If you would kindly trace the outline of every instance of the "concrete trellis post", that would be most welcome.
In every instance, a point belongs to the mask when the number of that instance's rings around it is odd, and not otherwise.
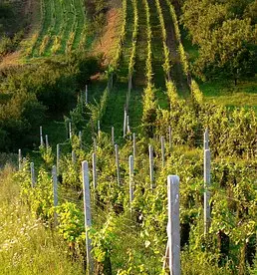
[[[35,178],[35,174],[34,163],[32,162],[30,163],[31,177],[31,187],[34,188],[35,186],[36,181]]]
[[[76,163],[76,154],[74,150],[72,152],[72,162],[74,166]]]
[[[115,130],[113,126],[111,129],[111,137],[112,145],[116,144],[115,143]]]
[[[130,206],[132,209],[132,203],[134,199],[134,162],[132,154],[129,158],[129,182],[130,202]]]
[[[209,189],[211,181],[211,160],[210,149],[206,149],[204,152],[204,233],[205,235],[208,234],[211,220],[210,213],[210,202],[209,204],[210,197],[210,193],[208,189]]]
[[[169,149],[171,149],[172,145],[172,135],[171,126],[169,126],[168,130],[169,144]]]
[[[119,145],[115,144],[115,160],[116,164],[117,176],[117,183],[119,187],[120,185],[120,177],[119,162],[119,151],[118,146]]]
[[[72,137],[72,124],[73,123],[69,122],[69,138],[71,141]]]
[[[205,150],[209,148],[209,133],[207,127],[204,133],[204,148]]]
[[[49,146],[48,135],[45,136],[46,146],[46,150],[50,149],[49,148]]]
[[[56,166],[53,166],[52,171],[53,187],[53,192],[54,198],[53,197],[54,204],[55,209],[58,205],[58,185],[57,174],[57,170]],[[57,214],[55,210],[54,211],[54,220],[56,226],[57,224]]]
[[[93,140],[93,147],[95,154],[97,151],[97,143],[95,137]]]
[[[129,115],[127,115],[127,132],[129,135],[131,131],[130,130],[130,122]]]
[[[87,265],[87,269],[90,275],[93,274],[93,261],[91,255],[91,251],[92,249],[91,244],[91,240],[89,236],[88,231],[92,225],[91,216],[91,210],[90,191],[89,176],[88,167],[88,163],[85,161],[83,161],[82,166],[82,170],[83,190],[83,195],[84,207],[85,223],[86,243]]]
[[[93,184],[95,190],[97,186],[97,178],[96,163],[96,155],[94,152],[92,155],[92,162],[93,178]]]
[[[123,131],[123,137],[124,139],[126,135],[127,125],[127,112],[125,108],[124,111],[124,116]]]
[[[136,135],[137,134],[133,133],[133,158],[135,162],[136,156]]]
[[[40,146],[43,147],[44,146],[43,135],[43,130],[41,125],[40,128]]]
[[[18,152],[18,164],[19,172],[22,168],[22,156],[21,149],[19,149]]]
[[[168,176],[168,226],[167,230],[168,236],[169,258],[169,262],[170,274],[173,275],[179,275],[181,274],[180,265],[180,232],[179,209],[179,178],[180,177],[172,175],[174,176]]]
[[[85,105],[89,104],[88,103],[88,87],[89,86],[85,85]]]
[[[150,175],[150,179],[151,189],[155,188],[154,187],[154,168],[153,153],[153,149],[152,145],[149,145],[149,165]]]
[[[161,136],[161,148],[162,162],[162,168],[166,167],[165,166],[165,140],[163,136]]]
[[[56,153],[56,161],[57,175],[59,175],[59,171],[60,159],[60,144],[57,144]]]
[[[99,119],[97,125],[97,131],[99,139],[101,136],[101,123]]]
[[[82,148],[82,131],[79,131],[79,146],[81,150]]]

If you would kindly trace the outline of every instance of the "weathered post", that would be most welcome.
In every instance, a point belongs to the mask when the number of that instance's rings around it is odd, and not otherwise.
[[[136,135],[137,134],[133,133],[133,158],[135,162],[136,156]]]
[[[111,129],[111,137],[112,145],[116,144],[115,143],[115,130],[113,126]]]
[[[58,222],[57,219],[56,207],[58,206],[58,188],[57,171],[56,166],[53,166],[52,171],[53,186],[54,204],[54,209],[55,207],[54,214],[54,222],[55,226],[56,226]]]
[[[155,188],[154,187],[154,168],[153,153],[153,149],[152,145],[149,145],[149,163],[150,175],[150,179],[151,189]]]
[[[124,116],[123,131],[123,137],[124,139],[126,135],[127,123],[127,112],[125,107],[124,112]]]
[[[130,130],[130,124],[129,115],[127,115],[127,132],[129,135],[131,131]]]
[[[85,105],[89,104],[88,103],[88,87],[89,86],[85,85]]]
[[[60,159],[60,144],[57,144],[56,153],[56,163],[57,171],[57,175],[59,175],[59,171]]]
[[[129,158],[129,181],[130,197],[130,206],[132,209],[132,203],[134,199],[134,163],[132,154]]]
[[[169,149],[171,149],[172,145],[172,134],[171,127],[170,125],[168,129],[169,143]]]
[[[97,177],[96,162],[96,155],[94,152],[92,155],[92,162],[93,182],[94,189],[96,190],[97,184]]]
[[[82,165],[82,169],[83,189],[83,195],[84,207],[85,223],[86,243],[87,266],[87,270],[89,274],[90,275],[94,274],[93,273],[93,261],[91,255],[91,251],[92,249],[91,244],[91,240],[89,236],[88,231],[91,227],[92,226],[91,215],[91,210],[90,191],[89,176],[88,167],[88,163],[85,161],[83,161]]]
[[[43,130],[41,125],[40,128],[40,146],[43,147],[44,146],[43,135]]]
[[[204,150],[209,149],[209,135],[208,128],[206,128],[204,134]]]
[[[97,143],[95,137],[93,140],[93,145],[94,153],[98,152],[97,151]]]
[[[74,166],[76,163],[76,154],[74,150],[72,150],[72,162]]]
[[[18,152],[18,166],[19,172],[22,168],[22,156],[21,149],[19,149]]]
[[[167,227],[168,235],[169,258],[169,262],[170,274],[173,275],[179,275],[181,274],[180,265],[180,232],[179,209],[179,177],[174,175],[170,176],[168,176],[168,229]]]
[[[117,183],[119,187],[120,185],[120,178],[119,163],[119,151],[118,146],[119,145],[115,144],[115,160],[116,164],[117,176]]]
[[[162,168],[166,167],[165,166],[165,140],[163,136],[161,136],[161,148],[162,162]]]
[[[32,162],[30,163],[31,177],[31,187],[34,188],[35,186],[36,181],[35,178],[35,174],[34,163]]]
[[[82,148],[82,131],[79,131],[79,146],[81,150]]]
[[[45,136],[46,145],[46,149],[48,152],[49,146],[48,135]]]
[[[72,124],[73,123],[69,122],[69,138],[71,141],[72,137]]]
[[[210,202],[209,204],[210,197],[210,193],[209,189],[211,181],[211,160],[210,149],[205,149],[204,154],[204,233],[205,235],[208,234],[211,220],[210,213]]]
[[[101,131],[100,120],[98,120],[98,136],[100,139],[101,135]]]

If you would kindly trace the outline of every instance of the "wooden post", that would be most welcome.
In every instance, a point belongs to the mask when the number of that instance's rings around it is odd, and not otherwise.
[[[71,141],[72,137],[72,124],[73,123],[69,122],[69,138]]]
[[[133,158],[135,162],[136,156],[136,135],[137,134],[133,133]]]
[[[32,162],[30,163],[31,175],[31,187],[34,188],[35,186],[36,181],[35,178],[35,174],[34,163]]]
[[[48,152],[49,146],[48,135],[45,136],[46,145],[46,149]]]
[[[43,135],[43,130],[41,125],[40,128],[40,146],[43,147],[44,146]]]
[[[127,123],[127,112],[125,108],[124,111],[124,116],[123,131],[123,137],[124,139],[126,135]]]
[[[112,145],[116,144],[115,143],[115,131],[114,133],[115,130],[113,126],[111,129],[111,137]]]
[[[130,124],[129,115],[127,115],[127,133],[130,134]]]
[[[116,164],[117,176],[117,183],[119,187],[120,185],[120,178],[119,163],[119,151],[118,146],[119,145],[115,144],[115,160]]]
[[[89,104],[88,103],[88,87],[86,84],[85,89],[85,105]]]
[[[88,163],[85,161],[83,161],[82,166],[82,170],[83,190],[83,195],[84,207],[85,223],[86,243],[87,264],[87,268],[89,275],[93,275],[93,261],[91,255],[91,251],[92,249],[91,244],[91,240],[89,236],[88,231],[92,225],[91,216],[91,210],[90,191],[89,176],[88,167]]]
[[[171,127],[170,125],[168,129],[169,141],[169,149],[171,149],[172,145],[172,134]]]
[[[76,155],[74,150],[72,150],[72,162],[74,166],[76,163]]]
[[[100,138],[101,137],[101,133],[100,120],[98,120],[98,137]]]
[[[204,134],[204,150],[209,149],[209,135],[208,128],[206,128]]]
[[[21,149],[19,149],[18,152],[18,166],[19,172],[22,168],[22,156]]]
[[[97,186],[97,178],[96,163],[96,155],[94,152],[92,155],[92,162],[93,178],[93,184],[95,190]]]
[[[150,175],[150,179],[151,189],[155,188],[154,187],[154,168],[153,153],[153,149],[152,145],[149,145],[149,163]]]
[[[179,177],[177,176],[171,175],[173,176],[168,176],[168,221],[169,219],[168,225],[167,232],[168,230],[169,256],[169,262],[170,274],[173,275],[179,275],[181,274],[180,265],[180,232],[179,209]]]
[[[59,171],[60,159],[60,144],[57,144],[56,153],[56,163],[57,171],[57,175],[59,175]]]
[[[210,194],[209,189],[211,181],[211,160],[210,149],[206,149],[204,152],[204,233],[205,235],[208,234],[210,225],[211,218],[210,215],[210,204],[209,202],[210,198]]]
[[[132,154],[129,158],[129,181],[130,197],[130,206],[132,209],[132,203],[134,199],[134,163]]]
[[[58,205],[58,185],[57,174],[57,170],[56,166],[53,166],[52,171],[53,187],[53,193],[54,199],[53,197],[54,204],[54,208],[57,209],[56,208]],[[55,226],[56,226],[58,222],[57,220],[57,216],[56,209],[55,211],[54,209],[54,222]]]
[[[81,150],[82,148],[82,131],[79,131],[79,146]]]
[[[162,168],[166,167],[165,166],[165,140],[163,136],[161,136],[161,147],[162,161]]]

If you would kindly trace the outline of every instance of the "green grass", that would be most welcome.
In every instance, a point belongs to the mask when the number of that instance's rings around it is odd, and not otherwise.
[[[57,234],[45,226],[42,221],[33,216],[27,206],[21,200],[19,186],[13,177],[14,171],[10,166],[0,171],[0,225],[0,275],[31,275],[36,274],[47,275],[51,274],[58,275],[80,275],[84,274],[81,261],[73,261],[69,254],[68,246],[64,242]]]

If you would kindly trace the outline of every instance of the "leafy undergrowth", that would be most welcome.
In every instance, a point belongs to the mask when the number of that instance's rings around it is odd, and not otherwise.
[[[58,235],[39,219],[35,217],[28,208],[22,201],[19,194],[20,186],[13,178],[14,171],[11,166],[6,166],[0,173],[0,249],[0,274],[17,275],[25,275],[40,274],[45,275],[49,274],[62,275],[66,274],[83,275],[82,263],[74,260],[69,256],[70,252],[68,247]]]

